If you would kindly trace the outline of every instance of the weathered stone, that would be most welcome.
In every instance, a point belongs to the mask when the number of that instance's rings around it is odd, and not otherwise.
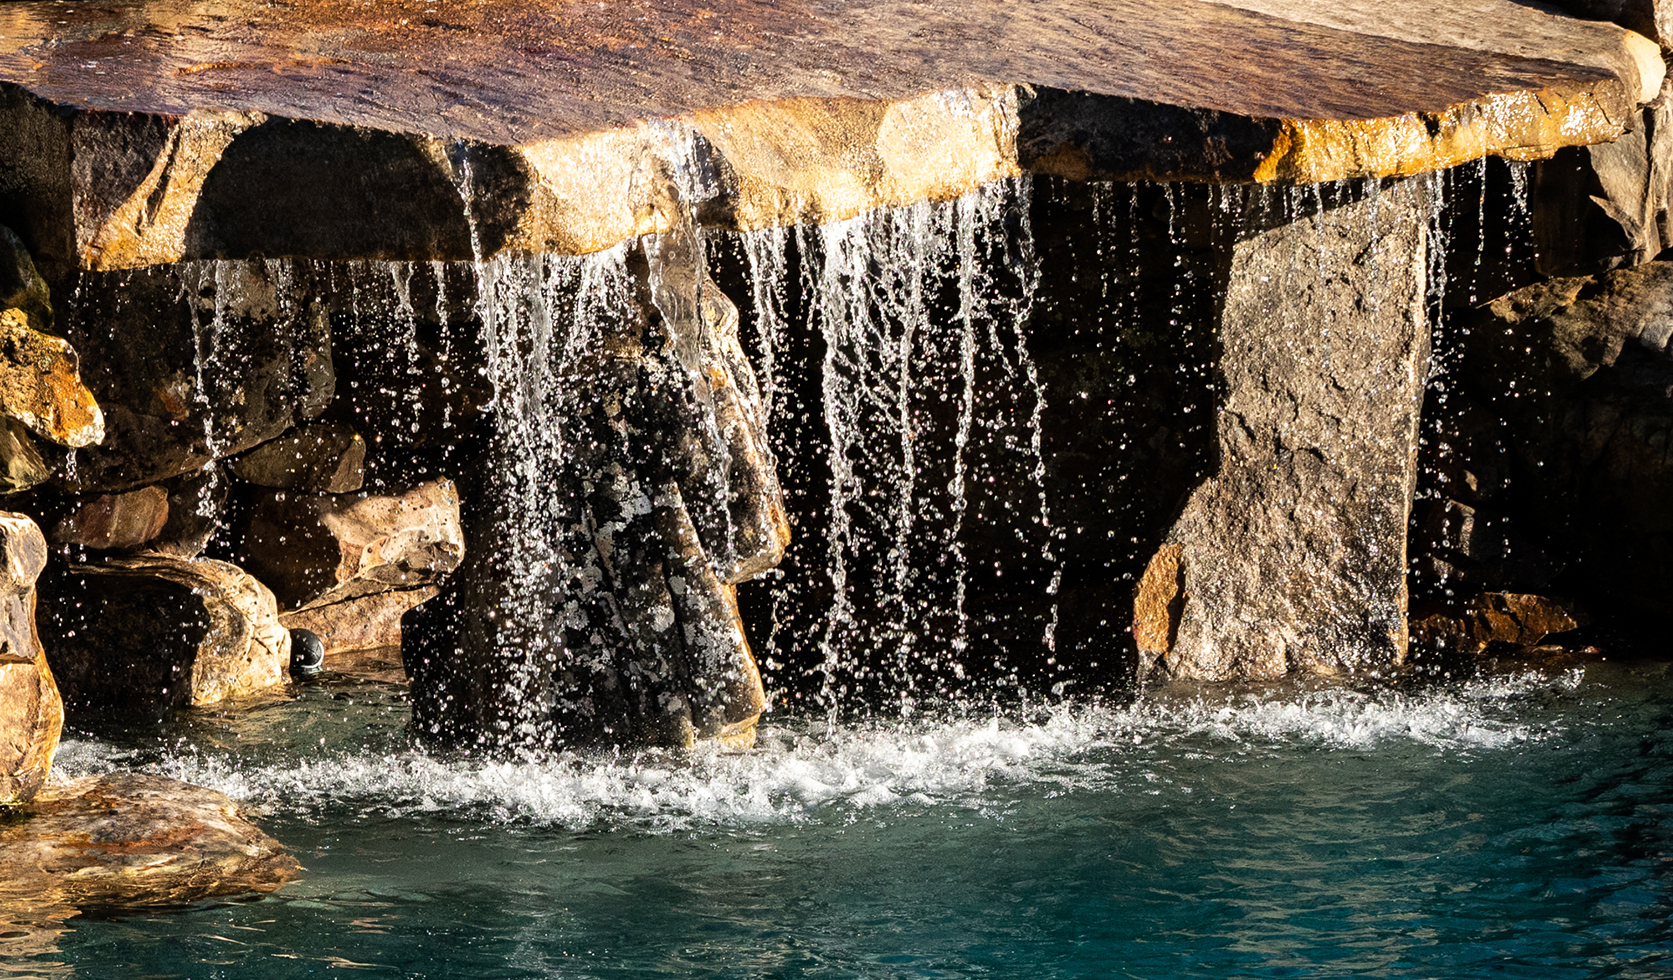
[[[1570,631],[1588,622],[1571,601],[1535,595],[1507,593],[1482,593],[1457,606],[1415,616],[1411,625],[1412,643],[1429,651],[1476,656],[1495,643],[1526,647],[1538,644],[1548,635]]]
[[[274,891],[302,870],[280,844],[243,818],[239,806],[223,794],[165,777],[126,773],[82,778],[47,787],[28,808],[25,817],[0,823],[0,908],[9,913],[22,907],[128,909],[179,906],[213,897]]]
[[[1673,490],[1673,263],[1655,262],[1590,278],[1556,279],[1512,293],[1483,307],[1469,323],[1468,341],[1460,375],[1473,396],[1501,416],[1513,471],[1505,497],[1522,528],[1537,529],[1554,552],[1575,562],[1563,590],[1652,616],[1673,613],[1673,515],[1666,506]]]
[[[104,416],[90,391],[80,381],[77,354],[65,340],[34,331],[21,309],[0,310],[0,411],[24,423],[33,432],[56,443],[74,448],[95,445],[104,439]]]
[[[335,386],[328,315],[320,303],[293,304],[286,262],[200,262],[145,270],[130,275],[85,277],[66,333],[81,354],[86,383],[100,394],[108,434],[102,444],[77,452],[75,466],[63,470],[63,487],[74,493],[121,491],[174,478],[277,438],[301,421],[319,416],[331,402]]]
[[[1177,640],[1154,665],[1171,676],[1206,679],[1385,670],[1400,664],[1406,648],[1405,536],[1416,473],[1417,425],[1427,374],[1430,335],[1423,304],[1427,282],[1424,184],[1411,181],[1385,188],[1369,199],[1325,200],[1319,212],[1293,218],[1248,207],[1245,220],[1272,222],[1246,229],[1232,248],[1220,328],[1219,470],[1193,492],[1166,543],[1178,546],[1183,605],[1166,632]],[[1164,636],[1154,603],[1139,611],[1147,637]]]
[[[232,472],[241,479],[259,486],[313,493],[339,494],[360,490],[364,480],[366,444],[359,434],[344,426],[328,423],[305,425],[259,447],[229,464]]]
[[[328,669],[336,669],[337,654],[377,649],[399,648],[401,644],[401,617],[413,608],[437,595],[438,590],[432,586],[410,589],[396,589],[368,594],[280,613],[279,622],[288,629],[308,629],[321,638],[328,659]]]
[[[637,235],[669,230],[676,219],[653,207],[662,183],[697,170],[703,221],[742,228],[838,220],[872,208],[955,196],[1024,168],[1073,177],[1156,177],[1307,182],[1416,173],[1497,152],[1525,159],[1617,136],[1635,106],[1655,93],[1664,71],[1654,43],[1615,26],[1553,17],[1510,0],[1392,6],[1361,0],[1328,6],[1283,0],[1049,0],[1021,16],[1001,2],[929,5],[877,0],[832,9],[726,2],[703,8],[657,1],[625,21],[612,7],[555,7],[533,0],[433,11],[417,2],[363,9],[317,0],[273,8],[246,0],[202,10],[181,0],[151,0],[108,8],[18,1],[0,6],[0,76],[12,84],[0,106],[16,157],[0,158],[0,212],[57,272],[261,254],[345,258],[468,259],[505,250],[588,253]],[[378,92],[378,99],[317,102],[317,86]],[[1241,67],[1237,85],[1208,85],[1230,63]],[[149,23],[173,27],[130,43]],[[469,219],[457,198],[468,171]]]
[[[33,327],[43,330],[50,330],[53,323],[53,312],[48,285],[40,275],[26,247],[11,229],[0,225],[0,309],[20,309]]]
[[[125,549],[138,547],[156,539],[163,529],[169,517],[169,494],[163,487],[153,486],[125,493],[102,495],[78,504],[52,531],[52,541],[62,544],[73,544],[96,549]]]
[[[314,495],[279,492],[263,495],[254,506],[243,541],[249,567],[272,587],[284,609],[330,604],[372,593],[431,585],[458,566],[465,553],[458,492],[450,480],[431,480],[399,496],[370,494]]]
[[[1133,638],[1138,652],[1149,661],[1165,656],[1174,646],[1183,600],[1180,566],[1181,546],[1178,542],[1163,545],[1151,559],[1138,585],[1134,600]]]
[[[71,564],[42,580],[49,601],[43,604],[41,631],[70,715],[89,720],[117,715],[159,715],[173,709],[210,704],[261,692],[285,681],[290,649],[289,632],[278,623],[276,603],[270,590],[235,565],[207,559],[187,560],[152,553],[95,564]]]
[[[35,523],[24,515],[0,513],[0,807],[31,800],[46,778],[60,737],[63,718],[61,700],[37,633],[35,622],[36,601],[35,582],[46,561],[46,543]]]
[[[20,492],[45,482],[53,476],[53,468],[42,456],[25,427],[15,419],[0,418],[0,471],[0,492],[9,493]]]

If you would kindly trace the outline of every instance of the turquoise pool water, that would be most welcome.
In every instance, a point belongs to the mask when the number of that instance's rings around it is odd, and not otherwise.
[[[1673,975],[1673,672],[1667,665],[1595,663],[1404,692],[1307,691],[1155,693],[1135,704],[1068,703],[1021,713],[966,707],[955,715],[827,728],[822,720],[771,718],[756,751],[579,755],[516,763],[432,759],[406,747],[399,688],[343,681],[305,688],[297,700],[233,716],[195,716],[160,737],[69,741],[60,766],[72,774],[138,766],[221,788],[254,807],[263,826],[297,851],[308,875],[275,896],[172,913],[69,921],[55,948],[12,959],[11,974],[94,978],[288,978],[349,974],[415,978],[866,977],[1644,977]]]

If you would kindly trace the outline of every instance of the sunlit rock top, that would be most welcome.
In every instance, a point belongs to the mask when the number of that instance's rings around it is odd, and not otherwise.
[[[694,213],[705,223],[742,228],[841,219],[874,207],[953,195],[1026,169],[1078,178],[1304,182],[1417,173],[1490,154],[1536,159],[1567,145],[1612,139],[1663,78],[1658,46],[1616,26],[1566,18],[1511,0],[924,0],[611,0],[285,0],[107,0],[0,3],[0,223],[18,226],[48,268],[116,269],[197,257],[468,258],[504,250],[590,252]]]

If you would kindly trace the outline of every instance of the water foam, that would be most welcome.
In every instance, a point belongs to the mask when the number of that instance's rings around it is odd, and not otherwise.
[[[1577,669],[1554,677],[1534,672],[1419,695],[1342,690],[1146,699],[1132,704],[1069,703],[1028,713],[830,725],[822,719],[764,723],[758,748],[744,753],[708,747],[686,752],[565,753],[532,761],[488,761],[403,752],[338,751],[329,747],[279,764],[254,764],[222,751],[175,748],[142,769],[210,787],[262,810],[306,818],[334,806],[393,816],[457,814],[463,819],[581,828],[603,824],[666,831],[701,826],[820,821],[908,806],[949,806],[986,810],[1001,798],[1137,788],[1178,755],[1198,757],[1262,747],[1331,752],[1402,742],[1440,752],[1489,752],[1543,739],[1556,729],[1522,709],[1526,695],[1575,690],[1583,676]],[[66,778],[132,767],[141,757],[101,742],[66,740],[57,771]]]

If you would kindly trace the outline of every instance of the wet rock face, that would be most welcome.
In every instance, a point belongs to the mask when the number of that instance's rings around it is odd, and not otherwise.
[[[64,488],[78,493],[125,490],[197,471],[210,462],[246,451],[325,411],[335,391],[328,315],[297,296],[286,262],[213,262],[154,268],[119,277],[94,277],[85,283],[83,297],[67,330],[89,370],[86,380],[105,408],[106,437],[99,445],[80,451],[61,476]]]
[[[463,470],[467,558],[438,598],[409,614],[403,622],[403,656],[414,682],[415,727],[436,740],[492,745],[598,741],[683,744],[696,737],[748,739],[766,702],[730,584],[776,562],[788,537],[781,494],[766,442],[756,381],[738,346],[736,310],[707,277],[701,239],[692,231],[643,241],[624,254],[589,267],[602,278],[588,287],[598,303],[563,336],[549,337],[520,301],[487,327],[489,347],[517,357],[490,362],[497,391],[487,455]],[[500,268],[510,295],[538,294],[554,266],[539,261]]]
[[[41,630],[72,717],[91,723],[111,717],[159,717],[168,711],[256,694],[284,683],[290,655],[290,636],[278,622],[274,594],[234,564],[207,559],[188,560],[158,554],[57,567],[43,586],[47,599],[42,608]]]
[[[235,803],[223,794],[160,776],[115,774],[74,780],[51,786],[18,817],[0,826],[0,908],[66,916],[81,908],[124,909],[177,907],[213,897],[272,891],[299,875],[300,865],[274,840],[246,820]]]
[[[36,601],[35,582],[46,562],[46,544],[37,526],[22,514],[0,513],[0,807],[26,802],[34,796],[47,777],[61,732],[63,713],[59,694],[35,627]]]
[[[1219,409],[1219,469],[1192,493],[1165,544],[1178,547],[1176,588],[1160,554],[1141,583],[1136,636],[1147,645],[1145,667],[1177,677],[1208,679],[1275,677],[1290,673],[1373,672],[1398,666],[1406,649],[1405,542],[1411,495],[1416,476],[1417,424],[1428,367],[1429,329],[1423,306],[1427,276],[1425,184],[1408,181],[1361,200],[1329,200],[1324,210],[1297,218],[1272,213],[1265,227],[1244,228],[1231,252],[1218,333],[1222,393]],[[1244,213],[1262,222],[1261,208]]]
[[[1505,487],[1494,500],[1523,533],[1570,566],[1555,583],[1571,594],[1599,599],[1600,608],[1627,608],[1656,617],[1672,611],[1673,528],[1665,504],[1673,496],[1673,470],[1667,448],[1673,435],[1673,263],[1654,262],[1593,277],[1556,279],[1509,294],[1481,308],[1468,323],[1469,337],[1460,373],[1466,396],[1496,420],[1496,443],[1504,448]],[[1469,463],[1494,456],[1477,450]]]

